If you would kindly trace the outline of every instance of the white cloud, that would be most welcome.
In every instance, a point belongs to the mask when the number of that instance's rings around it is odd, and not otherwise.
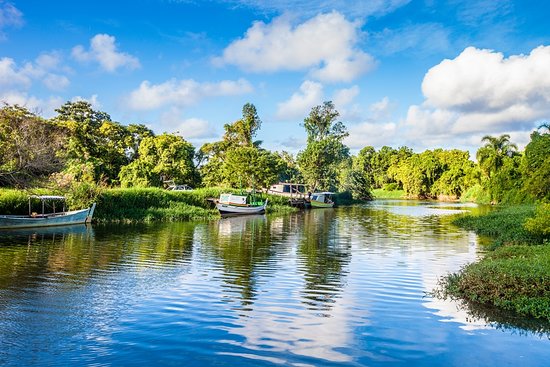
[[[299,118],[305,118],[310,112],[311,108],[322,103],[323,99],[323,86],[319,83],[311,81],[304,81],[300,87],[299,91],[293,94],[288,100],[278,104],[277,112],[276,114],[277,118],[284,120],[289,120]]]
[[[0,60],[0,86],[5,87],[29,87],[31,84],[31,80],[29,76],[24,70],[18,69],[16,64],[14,60],[10,58],[5,57]]]
[[[44,85],[49,89],[53,91],[61,91],[65,89],[70,83],[69,79],[66,76],[54,74],[48,74],[43,80]]]
[[[352,149],[360,149],[369,145],[379,148],[385,145],[391,146],[395,144],[395,137],[398,131],[398,125],[392,122],[382,123],[368,121],[348,127],[349,136],[343,141]]]
[[[199,142],[204,140],[218,137],[218,136],[213,126],[206,120],[198,118],[183,118],[183,114],[181,109],[177,107],[172,107],[162,113],[159,120],[161,129],[165,131],[169,131],[181,136],[189,141],[195,142]]]
[[[206,82],[201,83],[191,79],[178,81],[175,78],[160,84],[152,84],[148,81],[144,81],[140,84],[139,88],[131,92],[127,100],[127,106],[134,110],[150,110],[162,107],[167,105],[184,106],[188,106],[196,103],[201,99],[208,97],[237,95],[249,93],[253,91],[252,85],[246,79],[241,79],[234,81],[230,80],[226,80],[215,83]]]
[[[352,103],[355,98],[360,92],[360,88],[355,84],[353,87],[337,90],[334,94],[332,100],[336,107],[336,109],[340,109]]]
[[[547,117],[550,113],[550,75],[548,67],[550,63],[550,46],[541,46],[532,50],[529,55],[515,55],[505,58],[501,53],[469,47],[453,60],[445,60],[428,71],[422,84],[422,89],[426,99],[422,105],[410,107],[405,121],[412,138],[419,137],[443,141],[448,137],[459,136],[511,133],[519,136],[532,129],[538,120]]]
[[[5,32],[4,34],[4,29],[10,27],[20,27],[23,23],[23,13],[10,3],[6,2],[0,1],[0,41],[6,38]]]
[[[109,72],[113,72],[121,67],[125,67],[129,69],[135,69],[141,66],[138,59],[130,54],[118,51],[115,42],[116,41],[115,37],[107,34],[96,34],[90,41],[90,48],[87,52],[84,47],[80,45],[75,46],[72,50],[72,56],[77,60],[83,62],[94,61],[98,62],[103,69]]]
[[[7,103],[7,104],[23,106],[29,110],[47,118],[53,117],[55,114],[55,109],[63,104],[63,100],[61,97],[53,96],[46,100],[37,98],[36,96],[29,95],[25,92],[15,91],[10,91],[0,92],[0,102]]]
[[[69,79],[65,76],[51,72],[58,69],[61,59],[58,53],[53,52],[51,53],[43,53],[33,62],[28,62],[19,67],[13,59],[5,57],[0,60],[0,86],[7,88],[12,88],[16,91],[28,90],[31,87],[33,80],[41,80],[45,86],[51,90],[57,91],[62,90],[67,87],[70,83]]]
[[[326,82],[351,81],[360,75],[372,69],[375,63],[372,57],[358,48],[361,34],[359,22],[350,22],[340,13],[335,11],[325,14],[320,14],[294,27],[289,16],[283,16],[276,18],[269,24],[259,21],[254,23],[247,31],[244,37],[231,43],[224,51],[222,57],[214,60],[218,65],[229,64],[236,65],[245,70],[253,72],[273,72],[283,70],[308,70],[313,78]]]

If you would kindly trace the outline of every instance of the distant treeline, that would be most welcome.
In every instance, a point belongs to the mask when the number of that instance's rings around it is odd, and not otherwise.
[[[348,133],[332,103],[328,102],[313,108],[302,124],[307,134],[307,145],[295,156],[287,152],[272,152],[261,147],[262,142],[254,139],[262,124],[254,104],[243,105],[242,118],[224,126],[225,133],[220,141],[205,144],[197,150],[180,135],[165,133],[157,135],[143,124],[122,124],[112,120],[108,113],[94,110],[87,101],[66,102],[52,119],[45,119],[23,107],[5,104],[0,110],[0,187],[43,187],[71,193],[74,202],[90,201],[104,187],[163,187],[167,181],[197,187],[227,186],[264,188],[277,181],[292,181],[307,183],[312,190],[330,190],[350,193],[354,199],[369,200],[373,188],[383,188],[387,190],[402,189],[408,197],[423,198],[467,199],[480,202],[518,202],[550,199],[550,125],[544,124],[531,134],[531,140],[523,152],[519,152],[508,135],[484,137],[477,153],[477,163],[473,162],[466,151],[438,149],[417,153],[406,147],[396,149],[384,146],[379,151],[367,145],[354,157],[343,142]]]

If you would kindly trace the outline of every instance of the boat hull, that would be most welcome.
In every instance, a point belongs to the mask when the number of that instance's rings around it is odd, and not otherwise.
[[[311,200],[310,202],[310,206],[313,208],[333,208],[334,204],[333,202],[331,203],[327,203]]]
[[[29,216],[0,215],[0,229],[32,228],[33,227],[47,227],[86,223],[91,221],[96,204],[95,203],[89,208],[80,210],[61,213],[53,215],[39,216],[35,217]]]
[[[261,214],[265,213],[266,204],[259,206],[234,206],[236,205],[218,203],[216,206],[219,211],[221,215],[236,215],[257,214]]]

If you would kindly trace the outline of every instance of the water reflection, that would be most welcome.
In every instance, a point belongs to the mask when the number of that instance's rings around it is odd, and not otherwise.
[[[426,296],[436,285],[438,278],[479,257],[477,236],[453,226],[448,211],[479,210],[465,206],[452,204],[417,203],[417,212],[411,202],[377,202],[369,205],[335,209],[306,211],[278,217],[264,216],[229,217],[215,221],[129,226],[96,226],[23,233],[0,233],[0,364],[15,365],[51,364],[100,365],[158,364],[219,365],[354,365],[412,364],[420,365],[514,363],[533,365],[549,354],[550,344],[536,341],[532,335],[521,334],[521,330],[532,330],[538,337],[549,331],[542,323],[529,324],[528,320],[511,320],[501,315],[474,308],[468,314],[457,302],[434,299]],[[472,347],[476,349],[476,361],[462,359]],[[529,358],[523,358],[525,348],[529,348]],[[510,327],[501,334],[499,327]]]

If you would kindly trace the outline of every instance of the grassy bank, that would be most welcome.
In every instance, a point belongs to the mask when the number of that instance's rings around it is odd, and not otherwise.
[[[122,189],[104,189],[96,200],[97,204],[93,222],[100,223],[132,223],[162,221],[177,221],[207,219],[211,219],[219,216],[218,212],[207,199],[219,197],[220,193],[229,191],[223,188],[205,188],[188,191],[170,191],[158,188],[136,188]],[[0,193],[0,214],[28,214],[28,196],[31,192],[3,189]],[[290,207],[286,199],[276,196],[269,195],[268,213],[284,213],[297,210]],[[53,194],[43,190],[39,190],[35,194]]]
[[[392,190],[390,191],[382,189],[373,189],[372,192],[375,199],[400,199],[405,198],[405,194],[404,190]]]
[[[442,288],[435,293],[447,297],[463,299],[469,302],[490,305],[522,315],[550,321],[550,254],[549,235],[527,231],[524,224],[535,215],[535,206],[516,206],[501,209],[483,216],[460,218],[454,222],[460,226],[472,230],[481,235],[490,236],[493,240],[488,252],[480,261],[468,265],[459,272],[448,276],[442,281]]]

